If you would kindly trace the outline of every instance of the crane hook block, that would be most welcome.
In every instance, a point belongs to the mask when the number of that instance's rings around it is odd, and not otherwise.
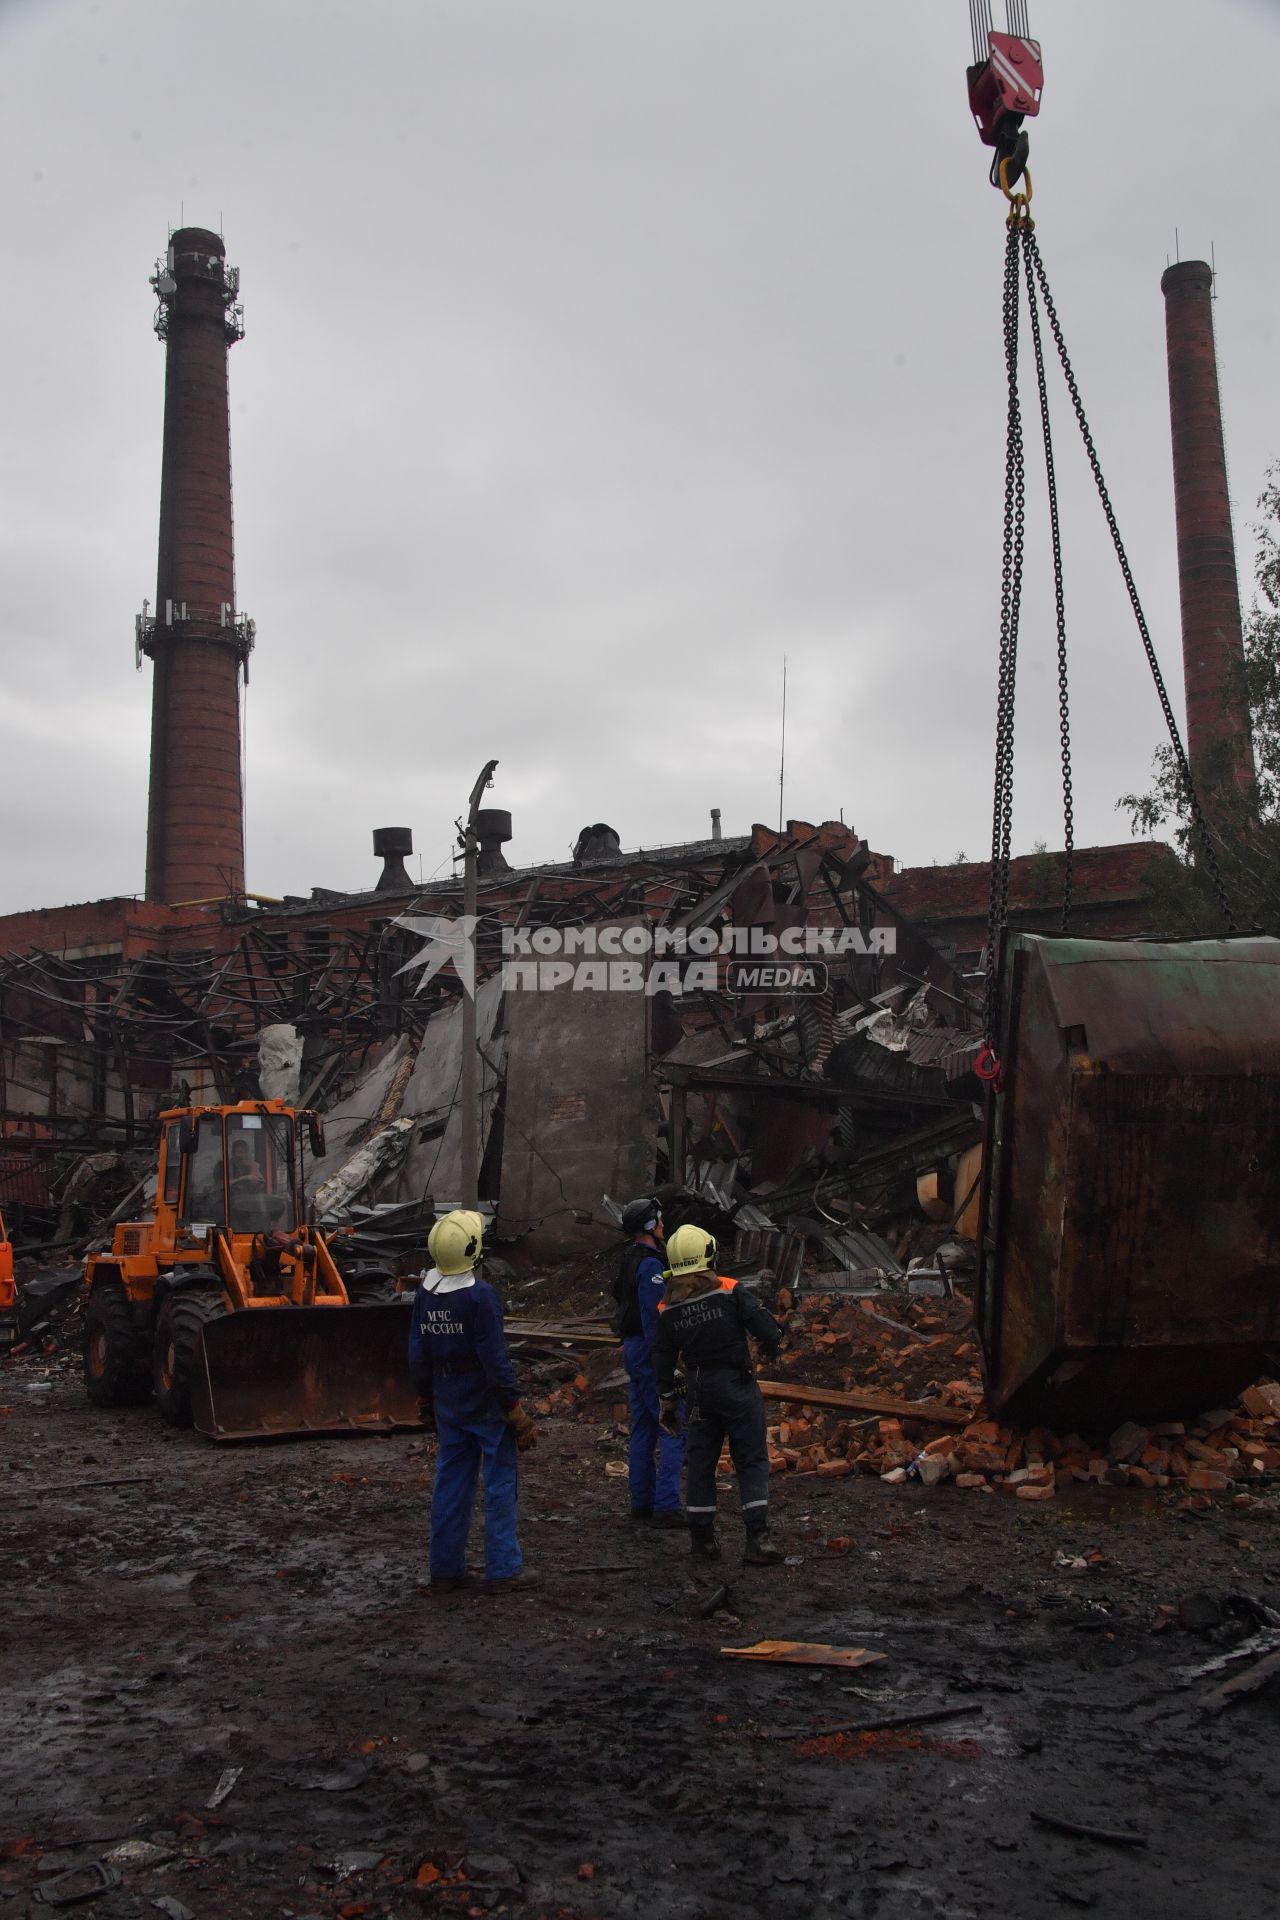
[[[1017,35],[988,31],[988,59],[967,69],[969,102],[982,143],[996,149],[992,170],[993,184],[1002,185],[998,173],[1000,161],[1006,161],[1005,179],[1009,187],[1016,183],[1027,162],[1028,141],[1022,125],[1024,119],[1038,115],[1043,85],[1043,69],[1040,43]]]

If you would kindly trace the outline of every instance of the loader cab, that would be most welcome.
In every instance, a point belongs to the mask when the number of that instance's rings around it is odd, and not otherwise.
[[[211,1228],[239,1236],[293,1230],[299,1223],[295,1121],[291,1112],[247,1109],[205,1110],[190,1117],[170,1121],[166,1128],[163,1204],[175,1208],[177,1232],[182,1238],[203,1239]]]

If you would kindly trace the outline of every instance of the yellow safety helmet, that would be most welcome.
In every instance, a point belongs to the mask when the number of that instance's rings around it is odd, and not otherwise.
[[[477,1212],[459,1209],[449,1213],[436,1222],[429,1234],[427,1244],[429,1255],[437,1271],[443,1276],[462,1274],[471,1271],[480,1255],[483,1238],[483,1217]]]
[[[686,1224],[678,1227],[666,1243],[670,1275],[687,1274],[709,1269],[714,1261],[717,1251],[717,1242],[711,1234],[693,1224]]]
[[[478,1240],[482,1243],[485,1226],[484,1216],[480,1212],[473,1210],[460,1209],[455,1211],[450,1217],[460,1218],[470,1224]]]

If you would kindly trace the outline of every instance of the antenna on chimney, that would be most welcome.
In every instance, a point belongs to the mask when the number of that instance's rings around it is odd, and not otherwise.
[[[783,832],[784,818],[785,759],[786,717],[787,658],[784,653],[783,661],[782,688],[780,773],[779,778],[779,834]]]

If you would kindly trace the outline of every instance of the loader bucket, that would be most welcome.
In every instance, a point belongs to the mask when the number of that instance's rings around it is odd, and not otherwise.
[[[194,1428],[212,1439],[225,1440],[342,1432],[383,1432],[421,1425],[417,1396],[408,1372],[409,1301],[404,1304],[311,1308],[289,1307],[240,1310],[209,1321],[203,1329],[203,1355],[194,1372],[192,1403]]]

